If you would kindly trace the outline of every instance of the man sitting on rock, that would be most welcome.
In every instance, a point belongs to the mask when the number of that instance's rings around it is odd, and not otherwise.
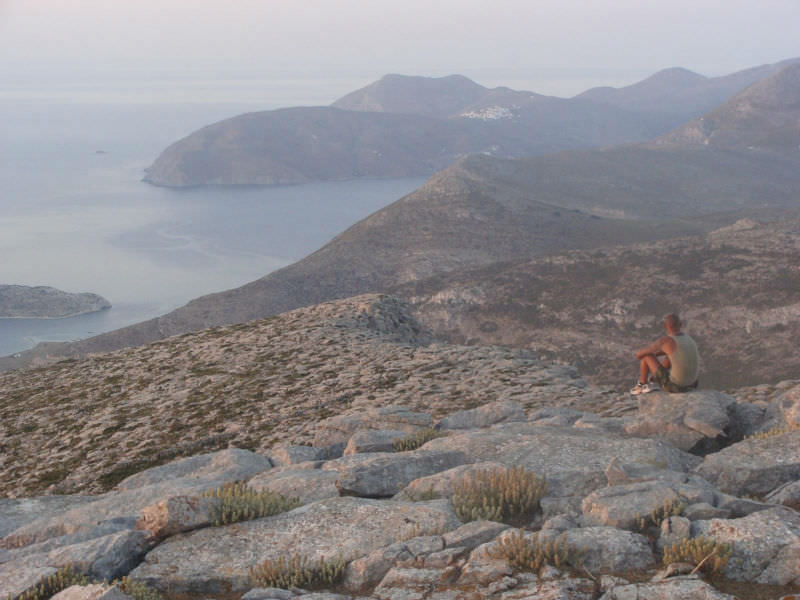
[[[640,375],[637,385],[630,390],[632,394],[648,393],[659,388],[648,381],[648,376],[660,385],[662,390],[672,393],[686,392],[696,388],[698,384],[699,358],[696,344],[690,336],[681,331],[682,324],[677,314],[671,313],[665,317],[665,327],[667,334],[645,347],[637,351],[636,357],[640,362]]]

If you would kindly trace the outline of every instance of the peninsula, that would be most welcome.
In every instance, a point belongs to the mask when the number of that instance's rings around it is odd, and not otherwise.
[[[46,286],[29,286],[0,284],[0,318],[27,318],[46,319],[65,318],[103,310],[111,307],[110,302],[97,294],[89,293],[70,293]]]

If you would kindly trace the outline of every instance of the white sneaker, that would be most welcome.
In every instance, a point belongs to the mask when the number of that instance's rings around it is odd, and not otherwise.
[[[630,392],[631,394],[635,395],[647,393],[654,391],[659,388],[654,385],[648,382],[643,384],[637,382],[636,386],[631,389]]]

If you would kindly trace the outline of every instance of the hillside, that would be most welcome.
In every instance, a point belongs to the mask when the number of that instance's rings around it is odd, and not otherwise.
[[[720,389],[774,382],[796,376],[800,369],[800,360],[793,348],[800,333],[800,305],[796,291],[800,288],[800,220],[796,217],[765,225],[748,220],[702,235],[651,243],[581,251],[450,274],[395,290],[410,299],[418,318],[436,334],[456,343],[501,344],[522,348],[575,365],[582,375],[595,382],[625,390],[637,375],[634,351],[663,333],[662,315],[674,311],[681,312],[689,333],[696,339],[702,355],[701,385]]]
[[[0,493],[13,496],[47,493],[96,493],[109,488],[127,475],[178,457],[233,446],[263,451],[278,443],[310,443],[320,421],[325,417],[398,404],[438,415],[503,398],[516,398],[530,409],[561,399],[567,405],[578,405],[593,394],[570,367],[542,363],[524,351],[485,347],[462,347],[433,343],[400,300],[372,295],[303,309],[269,319],[172,338],[144,347],[0,375]]]
[[[88,293],[69,293],[51,287],[39,286],[0,285],[0,318],[64,318],[102,310],[110,308],[111,304],[107,300],[96,294]]]
[[[144,180],[152,184],[173,187],[208,185],[270,185],[371,177],[394,177],[428,175],[469,153],[484,153],[503,158],[540,155],[564,150],[601,147],[650,140],[704,113],[750,84],[773,73],[778,66],[770,65],[712,80],[680,70],[665,71],[637,84],[620,90],[593,90],[569,100],[501,87],[490,90],[460,75],[436,78],[389,75],[334,102],[331,107],[292,108],[245,114],[204,127],[165,149],[147,171]]]
[[[730,150],[751,151],[756,150],[777,152],[797,156],[800,152],[800,63],[795,63],[783,69],[777,73],[752,85],[708,114],[657,140],[661,145],[695,145]]]

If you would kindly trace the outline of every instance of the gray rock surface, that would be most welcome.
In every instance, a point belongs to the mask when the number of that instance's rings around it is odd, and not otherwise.
[[[680,449],[704,454],[710,451],[717,450],[726,439],[730,423],[729,411],[736,401],[729,395],[713,390],[702,390],[683,394],[672,394],[661,391],[638,395],[638,411],[636,415],[625,419],[625,431],[631,435],[642,437],[662,439]]]
[[[212,508],[217,504],[219,500],[209,497],[187,496],[173,496],[157,503],[146,507],[140,513],[140,517],[136,523],[136,528],[149,531],[153,536],[160,539],[183,532],[189,531],[211,525]]]
[[[56,568],[52,567],[32,565],[25,562],[8,563],[0,564],[0,589],[2,593],[10,596],[13,598],[34,587],[42,578],[47,577],[57,572]]]
[[[799,480],[790,482],[776,489],[765,497],[765,501],[771,503],[784,505],[794,509],[800,511],[800,478]]]
[[[159,589],[178,593],[189,592],[219,593],[229,591],[243,592],[249,590],[249,568],[266,560],[297,553],[310,559],[331,558],[339,554],[351,559],[359,558],[403,539],[422,534],[443,532],[457,528],[461,524],[446,501],[406,503],[355,498],[334,498],[316,502],[276,516],[217,528],[201,530],[166,540],[147,555],[144,562],[130,574],[133,579],[145,582]]]
[[[524,421],[526,417],[523,407],[516,402],[505,400],[486,404],[473,409],[457,412],[442,419],[439,424],[442,430],[458,430],[484,428],[497,423],[516,421]]]
[[[403,439],[408,433],[401,430],[367,430],[357,432],[350,437],[342,455],[347,456],[360,453],[385,452],[393,452],[395,441]]]
[[[314,468],[323,464],[314,462],[275,468],[255,476],[248,483],[248,487],[256,491],[271,491],[290,498],[295,497],[303,504],[339,496],[339,491],[336,485],[338,472]]]
[[[0,539],[17,529],[39,518],[44,514],[55,515],[95,500],[97,498],[90,496],[68,495],[41,496],[26,498],[0,498]]]
[[[51,600],[132,600],[130,596],[121,591],[118,587],[99,584],[93,584],[85,586],[74,585],[52,596]]]
[[[426,450],[458,450],[465,453],[469,462],[486,461],[497,461],[509,466],[519,466],[545,477],[548,484],[547,496],[584,496],[606,484],[605,468],[612,459],[616,458],[624,464],[633,463],[658,466],[678,471],[685,471],[700,460],[661,441],[618,437],[599,431],[566,427],[551,427],[525,423],[508,423],[485,430],[453,435],[428,442]]]
[[[727,600],[736,600],[735,596],[723,593],[701,580],[694,577],[683,576],[671,578],[660,582],[631,584],[616,586],[601,596],[600,600]]]
[[[569,529],[562,533],[544,530],[541,534],[546,539],[555,539],[561,535],[565,536],[567,544],[579,553],[583,566],[593,573],[623,574],[628,571],[645,570],[653,567],[655,563],[654,557],[647,538],[640,534],[609,527],[586,527]]]
[[[406,487],[397,494],[396,499],[401,500],[416,500],[431,496],[442,498],[452,497],[454,484],[476,472],[507,468],[500,462],[478,462],[478,463],[463,465],[411,481]]]
[[[693,527],[693,536],[701,535],[712,538],[721,543],[729,543],[733,545],[733,551],[725,570],[725,575],[729,579],[781,586],[800,583],[800,571],[798,567],[800,559],[800,514],[786,507],[776,507],[737,519],[726,520],[716,519],[694,522]]]
[[[324,452],[310,446],[298,445],[279,445],[273,447],[269,454],[270,461],[276,466],[285,466],[300,463],[319,460],[324,458]]]
[[[639,530],[640,520],[648,520],[650,516],[665,507],[682,502],[681,497],[670,484],[655,481],[630,484],[604,488],[594,491],[583,500],[582,505],[583,516],[582,520],[585,525],[604,525],[629,530]]]
[[[755,438],[747,439],[732,445],[714,454],[708,455],[695,471],[724,492],[737,496],[765,496],[782,485],[800,479],[800,429],[779,435],[774,435],[764,438]]]
[[[361,455],[354,455],[330,461],[323,465],[323,469],[337,472],[336,485],[341,495],[353,495],[365,497],[389,497],[396,494],[411,482],[422,477],[447,470],[468,462],[464,453],[457,450],[446,450],[442,451],[425,449],[410,452],[396,453],[376,453]]]
[[[314,438],[313,447],[323,448],[338,445],[343,448],[354,433],[364,430],[398,430],[410,433],[416,430],[432,426],[433,422],[430,414],[411,411],[407,407],[397,406],[388,406],[375,409],[369,409],[354,415],[342,415],[328,418],[319,423]]]

